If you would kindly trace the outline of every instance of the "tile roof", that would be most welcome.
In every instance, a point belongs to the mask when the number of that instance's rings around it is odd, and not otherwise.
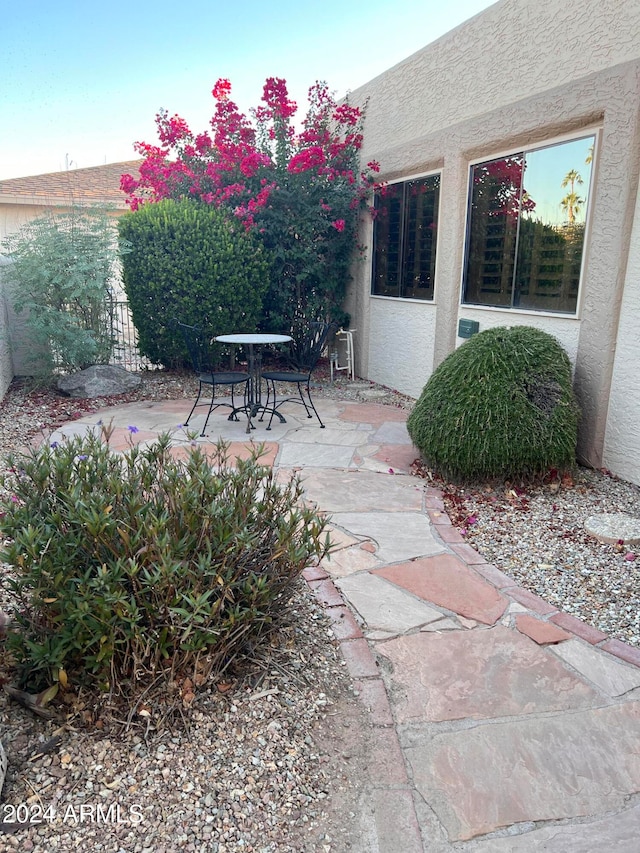
[[[71,200],[99,202],[125,208],[125,195],[120,189],[120,178],[123,173],[136,174],[142,160],[137,159],[93,167],[76,169],[20,178],[16,178],[0,181],[0,203],[51,205],[68,204]]]

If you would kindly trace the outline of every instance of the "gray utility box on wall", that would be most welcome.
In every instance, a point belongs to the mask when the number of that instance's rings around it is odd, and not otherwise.
[[[460,319],[458,327],[458,336],[461,338],[470,338],[479,331],[479,322],[474,320],[464,319]]]

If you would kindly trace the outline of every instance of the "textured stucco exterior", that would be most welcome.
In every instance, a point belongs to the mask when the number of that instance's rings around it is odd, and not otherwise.
[[[573,318],[545,314],[533,312],[514,312],[515,316],[511,319],[511,312],[497,311],[480,308],[476,306],[461,306],[459,313],[460,318],[478,321],[480,331],[501,326],[526,325],[539,329],[555,337],[562,345],[574,366],[577,360],[580,332],[580,322]],[[457,337],[456,346],[464,342],[463,338]]]
[[[618,343],[615,355],[607,420],[603,461],[605,466],[625,479],[640,484],[640,335],[638,325],[640,318],[640,191],[636,203],[632,237],[621,309]]]
[[[532,324],[558,337],[574,363],[575,386],[583,411],[579,445],[580,458],[598,467],[604,464],[606,431],[608,457],[613,459],[609,437],[616,433],[608,420],[610,391],[616,398],[620,363],[626,364],[631,322],[621,323],[621,312],[639,308],[631,295],[633,276],[630,248],[640,240],[636,207],[640,161],[640,4],[634,0],[503,0],[351,94],[351,103],[363,104],[368,98],[363,161],[379,160],[383,181],[442,171],[434,302],[422,305],[392,298],[381,300],[371,296],[371,264],[358,264],[347,305],[359,334],[358,372],[415,397],[437,365],[461,342],[456,333],[460,317],[479,320],[481,330],[496,325]],[[576,316],[463,306],[460,301],[470,163],[526,148],[590,133],[597,135],[583,276]],[[408,360],[394,357],[388,347],[409,341],[418,346]],[[640,395],[626,406],[624,417],[640,421]],[[371,246],[372,226],[363,226],[364,242]],[[640,455],[637,433],[635,455]]]
[[[376,382],[391,388],[402,388],[404,393],[417,398],[421,394],[423,384],[419,377],[429,370],[433,362],[433,348],[436,314],[434,307],[415,301],[378,298],[371,299],[369,330],[370,340],[376,344],[369,347],[369,371],[376,376]],[[397,330],[402,330],[400,337]]]
[[[23,226],[33,219],[43,216],[48,208],[42,205],[18,203],[16,202],[10,202],[5,199],[4,202],[0,202],[0,241],[19,230]]]

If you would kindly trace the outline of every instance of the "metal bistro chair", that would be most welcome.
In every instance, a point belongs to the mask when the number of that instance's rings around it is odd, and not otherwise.
[[[289,360],[294,369],[288,370],[262,372],[262,378],[267,382],[267,409],[271,409],[271,415],[266,430],[270,429],[274,414],[284,403],[291,402],[303,405],[309,419],[315,414],[322,429],[324,426],[313,402],[310,389],[311,377],[330,336],[335,332],[338,324],[326,322],[310,322],[305,331],[298,335],[294,334],[289,353]],[[297,386],[298,397],[289,397],[276,401],[276,383],[291,383]],[[306,392],[306,401],[302,389]]]
[[[191,362],[199,383],[198,393],[190,413],[185,422],[186,427],[196,407],[208,405],[209,408],[200,437],[204,437],[209,418],[213,410],[219,407],[227,407],[231,409],[230,420],[239,420],[236,412],[244,407],[236,405],[234,397],[234,390],[237,385],[244,385],[244,404],[246,408],[249,383],[249,373],[234,371],[213,371],[209,362],[209,344],[199,327],[185,324],[175,319],[171,321],[171,327],[179,330],[182,334]],[[225,402],[216,402],[216,390],[220,387],[231,387],[231,403]],[[200,401],[204,386],[211,386],[211,400]]]

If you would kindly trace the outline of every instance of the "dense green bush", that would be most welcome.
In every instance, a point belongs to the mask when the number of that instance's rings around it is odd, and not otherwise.
[[[13,284],[12,295],[13,307],[17,313],[26,312],[25,328],[28,339],[23,342],[32,355],[31,369],[35,375],[47,376],[53,374],[55,368],[71,371],[82,369],[90,365],[108,363],[113,347],[113,286],[117,276],[118,252],[116,226],[103,211],[75,208],[69,214],[47,215],[29,222],[2,243],[13,262],[8,269]],[[128,248],[123,240],[121,252]]]
[[[412,440],[430,466],[439,473],[454,480],[478,480],[536,475],[552,469],[565,470],[574,465],[579,411],[572,389],[571,365],[567,355],[555,338],[532,327],[518,326],[510,328],[493,328],[476,335],[448,356],[432,374],[409,417],[407,425]]]
[[[272,631],[304,567],[326,553],[325,520],[300,504],[301,488],[298,478],[276,484],[272,469],[259,464],[257,452],[233,469],[227,462],[225,445],[220,444],[213,460],[195,445],[183,461],[174,458],[168,434],[146,449],[132,448],[122,455],[110,451],[97,434],[48,446],[10,461],[14,472],[4,485],[12,490],[3,501],[0,534],[7,541],[0,558],[12,567],[3,583],[16,602],[15,627],[6,638],[23,685],[39,688],[56,680],[78,684],[91,675],[91,682],[125,695],[137,693],[160,675],[168,680],[221,673]]]
[[[228,212],[190,200],[176,201],[167,199],[156,204],[144,206],[123,216],[119,223],[120,237],[130,245],[130,251],[123,259],[123,279],[139,341],[140,352],[156,363],[172,366],[188,363],[186,350],[179,334],[168,325],[174,316],[189,325],[198,325],[212,335],[254,331],[260,318],[263,296],[268,285],[270,263],[256,235],[246,233],[242,225]]]

